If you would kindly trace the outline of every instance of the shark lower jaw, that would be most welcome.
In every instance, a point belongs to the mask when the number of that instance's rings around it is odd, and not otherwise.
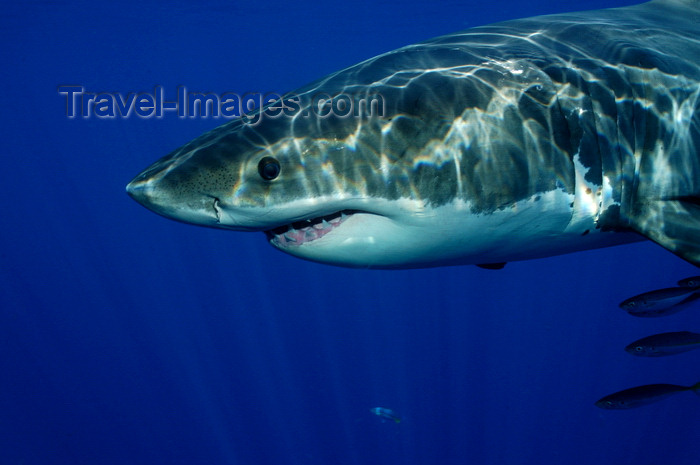
[[[497,263],[530,259],[629,242],[635,239],[611,232],[597,231],[593,217],[579,218],[572,224],[572,195],[560,190],[541,193],[502,209],[491,212],[474,213],[466,203],[454,202],[436,207],[415,205],[414,201],[345,202],[325,205],[321,209],[318,201],[304,206],[286,205],[275,212],[278,216],[287,211],[289,224],[277,226],[286,219],[276,216],[278,222],[257,230],[264,230],[271,245],[281,251],[302,259],[338,266],[355,268],[396,269],[423,268],[437,266]],[[310,217],[334,210],[336,212],[317,217]],[[297,218],[310,218],[293,222]]]
[[[288,225],[265,231],[270,244],[278,250],[299,258],[325,264],[353,268],[403,268],[409,266],[413,260],[416,231],[401,218],[393,218],[377,212],[345,209],[320,217],[295,222]]]
[[[269,242],[274,246],[281,249],[297,247],[303,245],[311,243],[325,236],[338,228],[350,217],[359,213],[366,213],[355,210],[342,210],[337,212],[319,217],[300,221],[274,228],[265,232]]]

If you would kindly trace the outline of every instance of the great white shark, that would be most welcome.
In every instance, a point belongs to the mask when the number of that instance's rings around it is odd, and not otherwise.
[[[130,182],[126,190],[138,202],[162,216],[189,223],[232,230],[265,232],[271,245],[296,257],[341,266],[379,268],[409,268],[464,264],[499,264],[630,242],[648,238],[695,265],[700,266],[700,0],[657,0],[629,7],[534,17],[473,28],[388,52],[328,76],[294,92],[286,101],[296,112],[279,115],[284,99],[208,132],[154,163]],[[381,98],[382,108],[363,115],[344,116],[322,110],[318,95]]]

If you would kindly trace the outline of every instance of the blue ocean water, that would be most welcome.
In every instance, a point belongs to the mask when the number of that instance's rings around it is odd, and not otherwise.
[[[3,7],[0,28],[3,91],[0,262],[0,463],[9,465],[216,464],[317,465],[344,464],[499,464],[696,465],[700,462],[700,400],[688,392],[633,411],[602,411],[592,404],[602,396],[627,387],[658,382],[690,385],[700,380],[700,351],[659,359],[632,358],[621,349],[636,338],[663,331],[700,331],[700,305],[662,319],[636,319],[616,307],[622,299],[698,273],[695,268],[649,242],[507,265],[498,272],[464,266],[410,271],[349,270],[305,262],[279,253],[267,245],[263,235],[212,230],[166,221],[135,203],[124,193],[124,184],[148,164],[223,121],[210,118],[68,118],[59,85],[79,85],[91,92],[150,91],[159,84],[171,97],[179,85],[205,92],[285,92],[336,70],[397,47],[472,26],[525,16],[636,3],[622,0],[479,2],[475,1],[287,2],[145,2],[29,2]],[[400,424],[382,421],[368,410],[378,406],[393,408],[404,419]]]

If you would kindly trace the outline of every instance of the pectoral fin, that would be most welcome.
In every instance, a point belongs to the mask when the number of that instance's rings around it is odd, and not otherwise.
[[[507,262],[503,262],[501,263],[477,264],[476,266],[484,269],[495,270],[503,269]]]

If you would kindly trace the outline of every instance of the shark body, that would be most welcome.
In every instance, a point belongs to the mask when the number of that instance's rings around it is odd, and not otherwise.
[[[695,265],[700,265],[700,0],[657,0],[630,7],[528,18],[469,29],[389,52],[328,76],[296,91],[287,101],[294,104],[295,114],[267,116],[280,102],[262,108],[254,124],[242,117],[208,132],[153,164],[130,182],[126,189],[133,198],[158,214],[187,223],[244,231],[264,231],[273,247],[302,258],[342,266],[378,268],[408,268],[465,264],[490,264],[529,259],[630,242],[649,238]],[[382,100],[381,112],[351,117],[320,111],[318,95]]]

